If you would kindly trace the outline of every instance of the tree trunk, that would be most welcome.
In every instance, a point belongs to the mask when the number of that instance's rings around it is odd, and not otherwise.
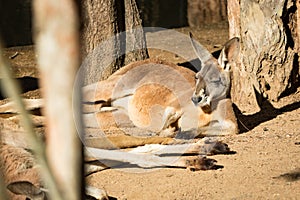
[[[299,1],[290,0],[270,0],[264,1],[246,0],[242,1],[236,0],[228,0],[229,33],[230,37],[237,36],[241,38],[241,49],[238,67],[233,69],[233,78],[231,94],[233,101],[242,112],[253,113],[260,110],[260,105],[262,100],[276,101],[280,98],[296,90],[299,85],[299,19]]]
[[[296,35],[299,36],[294,40],[296,41],[295,44],[295,48],[296,52],[299,52],[297,53],[298,59],[298,86],[300,85],[299,75],[300,73],[299,65],[300,61],[300,54],[299,56],[300,48],[300,0],[297,0],[296,7],[297,11],[296,26],[297,27],[296,31]]]
[[[188,0],[188,12],[187,14],[189,26],[196,27],[207,24],[216,23],[221,21],[225,21],[227,17],[226,6],[227,8],[227,1],[225,0],[200,0],[202,1],[196,0]]]
[[[84,74],[84,85],[90,84],[107,78],[114,72],[123,66],[130,62],[143,59],[148,58],[144,33],[142,29],[141,21],[135,0],[126,0],[122,1],[112,0],[97,0],[93,1],[82,1],[83,29],[82,36],[83,46],[82,50],[84,61],[82,67]]]
[[[125,0],[125,22],[126,40],[126,48],[125,65],[130,63],[134,61],[143,60],[149,57],[148,54],[146,46],[145,37],[144,33],[142,29],[142,21],[140,17],[138,8],[136,3],[135,0]]]

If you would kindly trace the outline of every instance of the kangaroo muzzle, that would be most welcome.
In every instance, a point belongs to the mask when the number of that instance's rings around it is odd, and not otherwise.
[[[203,98],[200,96],[193,95],[191,98],[192,102],[196,105],[201,102]]]

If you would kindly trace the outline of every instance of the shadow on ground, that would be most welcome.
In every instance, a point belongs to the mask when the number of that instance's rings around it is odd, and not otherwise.
[[[27,76],[26,76],[24,77],[18,78],[16,79],[20,86],[21,92],[21,93],[25,93],[29,91],[35,90],[39,88],[38,81],[38,80],[39,79]],[[0,100],[2,100],[6,98],[6,96],[3,90],[3,80],[0,80],[0,96]]]
[[[300,180],[300,168],[297,169],[287,173],[281,174],[281,175],[277,177],[275,177],[273,178],[277,178],[275,179],[279,178],[283,179],[289,182],[297,181]]]
[[[266,100],[262,102],[261,109],[260,111],[254,114],[250,115],[243,115],[242,113],[234,103],[233,107],[238,120],[238,124],[240,132],[240,133],[244,133],[248,131],[253,129],[262,123],[271,120],[284,113],[292,111],[297,109],[300,108],[300,101],[284,106],[283,107],[278,109],[273,106],[270,102]]]

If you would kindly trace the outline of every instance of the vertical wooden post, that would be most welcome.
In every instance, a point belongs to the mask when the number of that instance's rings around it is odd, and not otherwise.
[[[77,133],[73,116],[74,113],[80,112],[79,105],[73,107],[73,102],[80,102],[79,90],[73,90],[75,77],[78,68],[80,64],[79,37],[79,29],[77,12],[77,8],[74,1],[68,0],[54,0],[50,1],[38,0],[34,0],[34,17],[35,39],[38,58],[38,64],[41,74],[41,82],[42,94],[45,99],[45,107],[44,112],[47,121],[46,134],[47,154],[50,166],[56,178],[59,188],[63,195],[64,199],[72,200],[81,199],[81,195],[82,155],[82,149],[81,142]]]

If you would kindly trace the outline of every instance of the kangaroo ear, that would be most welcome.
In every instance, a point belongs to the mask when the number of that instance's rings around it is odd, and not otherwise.
[[[218,62],[221,67],[225,70],[228,71],[230,70],[230,66],[231,62],[233,62],[237,59],[239,52],[240,47],[239,42],[239,38],[235,37],[231,39],[224,45],[224,46],[222,50],[218,59]]]
[[[197,69],[199,72],[201,69],[201,65],[202,66],[209,60],[213,57],[207,49],[205,48],[200,44],[193,39],[193,36],[191,32],[190,33],[190,40],[193,47],[195,53],[199,59],[201,63],[201,64],[200,68],[199,66],[198,68],[195,66]]]
[[[31,183],[27,181],[19,181],[11,183],[6,187],[13,193],[19,195],[24,195],[30,198],[31,199],[44,199],[42,198],[46,195],[45,194],[40,188],[38,188]]]

